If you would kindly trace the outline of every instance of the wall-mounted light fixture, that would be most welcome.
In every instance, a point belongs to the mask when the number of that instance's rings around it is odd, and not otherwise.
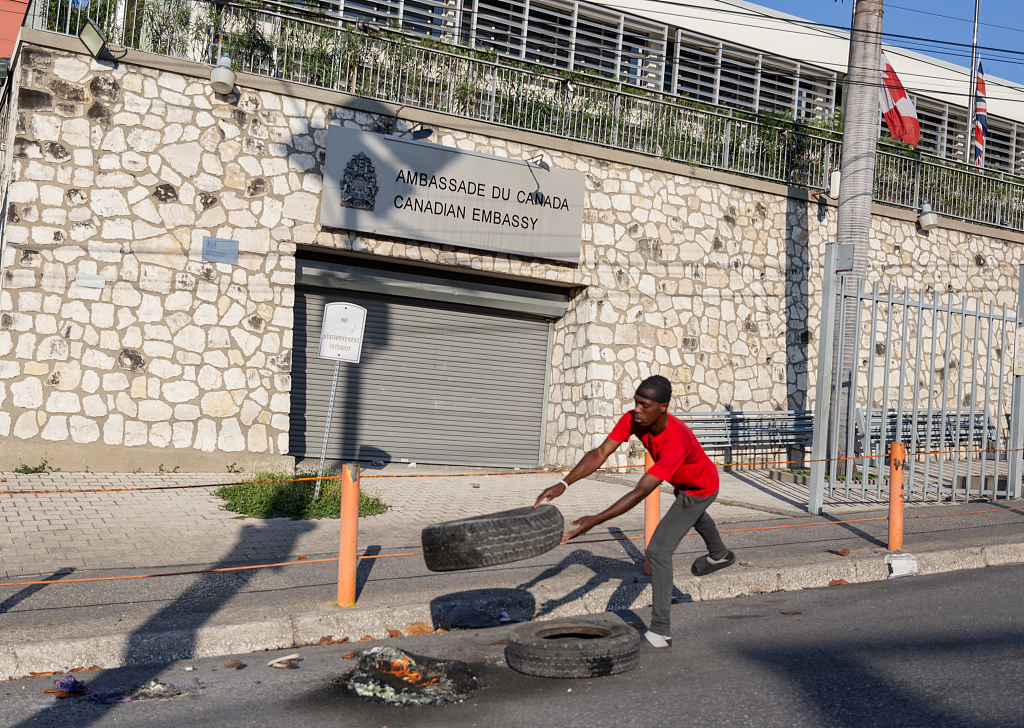
[[[222,95],[230,94],[234,88],[236,76],[231,66],[231,58],[227,55],[222,55],[216,66],[212,69],[210,78],[212,87],[215,92]]]
[[[932,209],[928,201],[923,200],[918,220],[918,223],[923,230],[931,230],[937,228],[939,224],[939,220],[938,216]]]
[[[548,163],[544,160],[543,155],[538,155],[526,161],[546,171],[550,171],[550,167]]]
[[[107,40],[105,35],[102,30],[91,18],[87,18],[79,32],[79,38],[92,56],[97,59],[109,59],[111,55],[107,47]]]

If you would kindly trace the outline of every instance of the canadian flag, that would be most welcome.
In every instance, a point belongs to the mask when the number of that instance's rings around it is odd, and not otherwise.
[[[974,158],[976,167],[981,168],[983,163],[987,130],[987,94],[982,65],[979,60],[976,81],[976,98],[974,144]]]
[[[916,148],[921,135],[919,122],[915,105],[908,95],[883,50],[881,54],[881,63],[880,70],[881,80],[879,92],[881,108],[891,136]]]

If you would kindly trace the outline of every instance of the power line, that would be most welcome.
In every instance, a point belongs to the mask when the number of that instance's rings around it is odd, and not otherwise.
[[[896,9],[926,15],[968,23],[973,23],[973,19],[964,18],[925,11],[886,3],[885,9]],[[1015,32],[1024,33],[1024,29],[1017,28],[1001,25],[987,23],[979,21],[979,25]]]

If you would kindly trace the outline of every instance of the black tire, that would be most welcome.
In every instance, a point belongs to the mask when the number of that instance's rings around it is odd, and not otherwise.
[[[516,626],[509,632],[505,653],[507,663],[512,669],[528,675],[557,678],[588,678],[617,674],[633,669],[639,662],[640,636],[636,629],[622,622],[568,618],[541,622],[528,622]]]
[[[543,554],[560,544],[563,536],[564,520],[559,510],[552,505],[544,505],[536,509],[528,507],[433,525],[423,529],[421,538],[426,566],[433,571],[452,571],[492,566],[530,558]]]

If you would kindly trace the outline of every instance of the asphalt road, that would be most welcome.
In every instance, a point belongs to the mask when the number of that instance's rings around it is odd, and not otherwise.
[[[80,678],[99,691],[125,689],[154,677],[179,685],[197,677],[206,687],[195,694],[173,699],[101,706],[74,699],[57,701],[42,692],[54,678],[42,677],[0,683],[0,725],[15,728],[110,726],[344,726],[357,728],[535,726],[544,728],[578,726],[779,726],[1004,728],[1024,724],[1024,700],[1019,687],[1024,675],[1024,612],[1021,608],[1024,566],[1010,566],[794,592],[746,596],[730,600],[681,604],[673,608],[675,646],[669,651],[642,655],[640,667],[624,675],[588,680],[552,680],[519,675],[505,665],[500,641],[509,628],[395,639],[387,642],[427,656],[466,660],[484,687],[461,704],[422,708],[398,708],[351,696],[335,682],[352,666],[352,645],[303,648],[298,670],[272,670],[265,663],[278,652],[241,655],[245,669],[225,669],[230,657],[79,674]]]
[[[337,564],[323,563],[271,569],[155,579],[0,588],[0,627],[8,643],[30,643],[44,633],[51,639],[71,639],[122,632],[144,633],[222,623],[241,623],[317,611],[336,598]],[[528,598],[524,588],[541,587],[559,592],[559,603],[578,599],[598,585],[636,578],[643,560],[642,541],[615,541],[565,545],[534,559],[486,569],[441,573],[427,572],[421,556],[360,561],[358,603],[363,607],[397,606],[442,600],[475,590],[516,593]],[[881,519],[824,526],[745,531],[767,525],[811,523],[822,519],[806,516],[769,522],[734,522],[723,526],[723,536],[742,562],[754,567],[800,565],[836,558],[825,551],[849,548],[853,556],[884,557],[887,524],[883,512],[865,512],[855,517]],[[911,553],[1019,542],[1024,511],[986,512],[998,509],[993,503],[915,508],[914,516],[943,515],[939,518],[915,518],[906,520],[905,549]],[[676,572],[687,575],[690,562],[704,551],[699,538],[692,531],[676,551]],[[642,531],[620,531],[612,524],[585,536],[584,541],[641,535]],[[139,570],[97,569],[66,574],[66,578],[126,575]],[[241,565],[249,562],[228,558],[221,562],[175,566],[172,571]],[[397,545],[404,551],[419,551],[419,544],[414,541]],[[537,609],[548,612],[553,605],[536,604]],[[309,559],[332,556],[310,552]],[[983,510],[982,515],[956,515]]]

